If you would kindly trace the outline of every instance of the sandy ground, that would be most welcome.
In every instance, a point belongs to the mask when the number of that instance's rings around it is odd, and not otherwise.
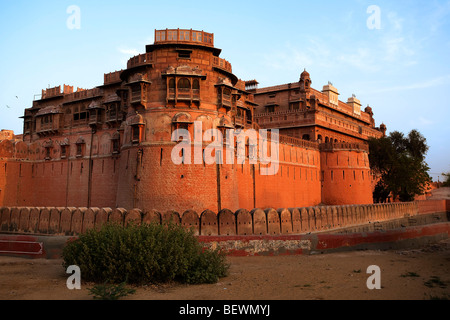
[[[450,299],[450,239],[442,242],[419,249],[396,251],[365,251],[306,256],[248,257],[228,257],[231,266],[229,276],[220,280],[218,284],[190,286],[177,284],[159,286],[148,286],[136,288],[136,293],[122,300],[383,300],[428,300],[433,298]],[[0,257],[0,300],[92,300],[88,288],[92,287],[93,283],[82,283],[82,290],[69,290],[66,286],[67,275],[62,267],[62,260],[32,260],[8,257]],[[381,268],[381,290],[369,290],[366,284],[368,277],[367,268],[373,264]]]

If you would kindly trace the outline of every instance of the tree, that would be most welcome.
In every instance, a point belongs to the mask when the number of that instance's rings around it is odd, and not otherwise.
[[[413,129],[406,137],[403,133],[396,131],[392,132],[388,137],[377,139],[373,138],[369,139],[369,160],[372,171],[380,178],[374,190],[374,198],[376,202],[383,202],[390,193],[394,199],[398,199],[403,202],[413,201],[416,195],[420,195],[425,193],[427,186],[432,180],[428,174],[429,168],[425,160],[426,155],[429,149],[425,139],[419,131]]]
[[[442,185],[444,187],[450,187],[450,172],[446,173],[442,173],[442,174],[445,178],[445,179]]]

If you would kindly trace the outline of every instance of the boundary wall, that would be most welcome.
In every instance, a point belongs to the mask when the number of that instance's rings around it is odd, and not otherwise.
[[[126,210],[122,208],[105,208],[45,207],[0,207],[0,232],[4,233],[75,236],[94,228],[98,229],[107,222],[116,222],[125,226],[132,221],[136,223],[164,223],[171,220],[176,223],[193,230],[195,235],[204,236],[215,236],[278,235],[301,234],[324,232],[372,223],[393,220],[406,217],[411,217],[423,214],[450,211],[450,200],[434,200],[404,203],[340,206],[322,206],[298,208],[284,208],[276,210],[272,208],[247,210],[241,209],[234,212],[228,209],[223,209],[217,213],[210,210],[206,210],[200,213],[189,209],[181,214],[175,211],[167,211],[162,213],[155,210],[145,211],[138,209]]]
[[[218,212],[225,208],[232,210],[274,207],[281,208],[317,206],[321,204],[332,205],[350,205],[373,204],[370,172],[367,151],[363,145],[345,143],[322,145],[289,137],[279,136],[279,141],[272,147],[272,141],[267,144],[267,156],[274,156],[271,164],[250,163],[259,149],[246,137],[245,159],[237,159],[237,141],[234,149],[227,147],[218,155],[234,157],[234,164],[174,164],[171,154],[177,143],[162,141],[145,142],[135,146],[124,146],[119,154],[111,154],[111,133],[91,134],[85,132],[70,136],[71,141],[62,137],[49,141],[24,142],[0,141],[0,206],[15,207],[81,207],[118,208],[166,211],[172,209],[181,213],[189,207],[199,213],[206,209]],[[86,142],[81,155],[76,155],[76,150],[71,150],[65,157],[61,153],[62,148],[73,148],[80,139]],[[205,153],[208,146],[205,141],[201,146],[194,143],[190,147],[198,147]],[[269,168],[271,174],[265,176],[262,168]],[[191,152],[191,163],[195,163],[195,154]]]
[[[450,201],[436,200],[436,201],[358,206],[309,207],[303,208],[255,210],[249,211],[241,209],[235,212],[226,209],[216,213],[206,210],[200,214],[191,210],[186,211],[181,215],[174,211],[160,212],[154,210],[147,212],[137,209],[132,210],[104,208],[60,208],[0,207],[0,255],[7,255],[29,258],[60,259],[66,242],[91,228],[99,228],[109,221],[125,225],[133,221],[139,223],[164,223],[171,221],[192,229],[204,247],[214,249],[219,248],[233,256],[307,254],[354,250],[376,250],[418,247],[446,239],[450,231]]]

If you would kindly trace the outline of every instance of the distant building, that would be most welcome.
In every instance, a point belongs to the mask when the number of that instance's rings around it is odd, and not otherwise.
[[[361,103],[354,95],[345,102],[340,101],[338,90],[330,83],[324,86],[322,91],[313,89],[310,75],[306,70],[301,73],[299,82],[258,89],[253,87],[252,92],[258,105],[255,109],[255,120],[261,128],[276,128],[280,130],[280,134],[286,135],[310,141],[317,141],[321,143],[365,143],[369,137],[379,138],[385,135],[386,127],[383,123],[379,128],[375,127],[372,108],[368,106],[361,111]]]
[[[2,129],[0,132],[0,141],[5,140],[14,140],[15,138],[14,131],[12,130],[8,130]]]

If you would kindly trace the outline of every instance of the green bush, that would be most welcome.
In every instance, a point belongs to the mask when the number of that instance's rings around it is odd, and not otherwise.
[[[191,284],[206,283],[215,283],[222,277],[226,276],[229,266],[226,262],[226,256],[220,251],[204,250],[193,233],[179,226],[171,224],[167,225],[152,224],[121,226],[114,224],[108,224],[98,231],[92,230],[80,235],[78,239],[67,243],[63,251],[64,268],[74,264],[80,267],[82,280],[100,283],[107,281],[111,283],[121,283],[126,280],[133,284],[156,283],[175,281]]]
[[[109,284],[106,282],[103,284],[99,284],[89,289],[88,289],[93,296],[94,300],[118,300],[121,298],[135,293],[137,291],[134,289],[130,289],[126,287],[126,282],[117,285]]]

